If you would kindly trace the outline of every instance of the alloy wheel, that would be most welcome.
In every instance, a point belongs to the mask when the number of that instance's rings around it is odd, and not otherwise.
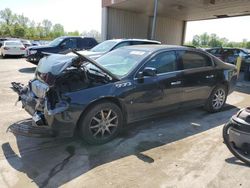
[[[219,109],[224,105],[226,97],[226,93],[225,93],[224,89],[221,88],[217,90],[214,94],[212,102],[212,105],[215,110],[218,110]]]
[[[104,109],[96,113],[96,114],[91,120],[89,127],[90,130],[93,136],[98,139],[103,139],[111,136],[116,130],[118,126],[118,117],[116,113],[112,110],[110,109]]]

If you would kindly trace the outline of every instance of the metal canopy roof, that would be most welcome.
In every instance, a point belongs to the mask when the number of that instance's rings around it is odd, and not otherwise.
[[[157,14],[160,16],[166,16],[175,18],[181,20],[189,21],[209,19],[229,17],[237,16],[250,15],[250,0],[158,0],[158,7]],[[154,0],[103,0],[103,6],[111,7],[124,10],[147,14],[152,17],[154,9]]]

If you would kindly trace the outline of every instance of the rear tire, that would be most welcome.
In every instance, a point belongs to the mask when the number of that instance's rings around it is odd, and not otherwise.
[[[223,85],[219,85],[214,89],[207,100],[206,105],[205,103],[205,108],[208,112],[213,113],[220,111],[223,108],[227,98],[227,90],[226,86]]]
[[[117,105],[111,102],[103,102],[95,105],[88,110],[85,115],[82,116],[79,122],[80,134],[81,136],[87,143],[92,144],[103,144],[115,138],[120,132],[122,128],[123,118],[121,110]]]

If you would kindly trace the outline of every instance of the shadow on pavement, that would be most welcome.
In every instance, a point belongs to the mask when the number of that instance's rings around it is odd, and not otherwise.
[[[27,68],[22,68],[18,70],[19,72],[24,73],[34,73],[36,69],[36,67],[31,67]]]
[[[152,119],[127,126],[119,137],[112,141],[106,144],[97,146],[92,146],[85,143],[78,137],[63,139],[41,139],[16,136],[17,145],[20,157],[14,152],[8,141],[1,146],[6,159],[11,166],[15,169],[26,174],[30,178],[40,187],[58,187],[86,173],[99,166],[122,158],[128,156],[133,155],[144,162],[150,164],[154,163],[155,159],[142,152],[165,145],[208,130],[226,123],[231,116],[239,110],[236,106],[227,105],[223,111],[218,113],[212,114],[205,112],[199,108],[186,111],[179,111],[167,116]],[[29,119],[16,123],[27,123],[31,120]]]
[[[6,55],[4,58],[0,56],[0,59],[6,59],[4,60],[13,59],[22,59],[25,57],[18,55],[19,56],[12,55],[14,56]]]
[[[235,157],[230,157],[232,158],[225,159],[226,162],[231,164],[238,165],[242,166],[250,168],[248,167],[250,166],[246,165],[246,164]]]

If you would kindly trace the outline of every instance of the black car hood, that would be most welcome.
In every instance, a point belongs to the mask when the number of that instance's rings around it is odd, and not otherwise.
[[[37,67],[36,71],[40,73],[50,73],[54,75],[58,75],[64,71],[67,68],[71,66],[77,58],[81,58],[83,61],[87,61],[92,64],[96,66],[98,68],[104,73],[110,77],[114,80],[119,80],[119,78],[118,78],[109,71],[103,67],[93,60],[76,52],[75,53],[75,54],[66,55],[60,54],[53,54],[45,57],[41,59]]]
[[[74,57],[75,58],[77,57],[75,56],[67,56],[59,54],[53,54],[48,56],[47,56],[41,59],[37,67],[37,71],[40,73],[50,73],[54,75],[58,75],[68,67],[72,65]]]

